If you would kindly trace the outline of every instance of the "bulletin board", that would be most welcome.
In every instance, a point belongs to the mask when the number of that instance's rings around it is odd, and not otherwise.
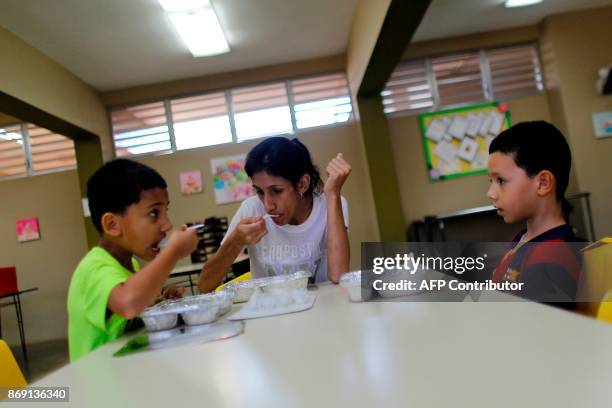
[[[486,173],[487,169],[489,146],[494,137],[504,130],[510,128],[510,113],[506,103],[491,103],[462,108],[433,112],[420,115],[420,124],[425,152],[428,173],[430,181],[436,181]]]

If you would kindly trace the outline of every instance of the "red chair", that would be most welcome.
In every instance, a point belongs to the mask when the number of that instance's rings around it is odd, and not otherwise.
[[[18,292],[17,275],[15,266],[1,267],[0,265],[0,296],[4,296],[13,293]]]
[[[4,304],[0,304],[0,307],[11,305],[14,305],[16,313],[22,349],[26,366],[28,361],[24,330],[22,308],[21,310],[20,294],[24,292],[19,291],[18,286],[16,270],[15,266],[9,266],[7,267],[0,267],[0,299],[12,297],[12,301]],[[1,315],[0,317],[0,338],[2,336]]]

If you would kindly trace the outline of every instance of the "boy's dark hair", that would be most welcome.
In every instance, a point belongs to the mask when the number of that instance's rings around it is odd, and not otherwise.
[[[516,165],[522,168],[529,177],[533,177],[543,170],[548,170],[554,175],[556,182],[556,197],[561,206],[564,217],[567,221],[572,208],[564,195],[568,185],[571,162],[571,154],[569,146],[563,134],[553,125],[544,121],[532,121],[519,123],[500,133],[492,142],[489,149],[489,153],[499,152],[512,155]]]
[[[291,140],[284,137],[271,137],[257,144],[248,154],[246,160],[245,169],[248,176],[252,178],[254,174],[263,171],[273,176],[278,176],[287,179],[295,187],[304,174],[310,175],[310,184],[308,189],[305,194],[310,195],[314,193],[320,193],[322,184],[321,178],[317,167],[313,165],[309,151],[297,138]]]
[[[140,201],[140,195],[144,191],[156,188],[167,188],[167,184],[160,174],[149,166],[133,161],[125,159],[116,159],[105,164],[96,171],[89,179],[87,185],[87,195],[92,221],[99,233],[103,232],[101,221],[102,216],[108,212],[119,214],[123,214],[129,206]]]

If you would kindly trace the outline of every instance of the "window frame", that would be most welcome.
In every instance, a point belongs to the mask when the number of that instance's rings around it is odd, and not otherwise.
[[[117,149],[115,135],[112,131],[112,112],[137,106],[162,102],[165,110],[166,122],[169,128],[168,132],[170,136],[171,148],[157,151],[120,156],[126,158],[134,158],[150,156],[159,156],[197,149],[204,149],[224,145],[245,143],[273,136],[292,136],[313,130],[339,126],[351,123],[355,118],[353,98],[351,94],[346,71],[334,71],[311,74],[279,80],[273,80],[240,85],[235,87],[218,89],[211,89],[204,92],[198,92],[176,95],[159,99],[144,101],[134,104],[113,105],[107,108],[107,113],[113,140],[113,148],[116,156]],[[232,139],[233,140],[223,143],[179,149],[176,146],[174,123],[172,117],[171,104],[173,100],[207,95],[216,93],[223,93],[226,101]],[[232,101],[232,91],[238,91],[245,88],[283,84],[287,93],[289,112],[291,123],[291,131],[239,141],[236,127],[234,105]],[[301,104],[293,101],[292,81],[328,76],[341,73],[347,81],[346,85],[350,108],[349,118],[345,121],[301,128],[298,129],[295,106]]]
[[[30,138],[30,134],[28,128],[29,124],[39,127],[40,126],[27,122],[18,122],[14,123],[9,123],[2,125],[2,127],[19,126],[23,143],[23,154],[25,173],[7,176],[0,176],[0,181],[5,181],[18,179],[35,176],[62,172],[76,170],[77,165],[64,166],[42,170],[35,170],[32,155],[32,151]],[[65,135],[57,134],[64,137],[69,140],[73,140]],[[76,156],[76,151],[74,148],[75,158]],[[55,133],[55,132],[49,130],[50,132]]]
[[[412,58],[400,61],[400,63],[407,62],[425,61],[426,71],[434,101],[431,107],[418,109],[406,110],[398,110],[384,114],[388,117],[400,117],[417,116],[424,113],[429,113],[438,111],[442,109],[452,109],[468,107],[480,103],[486,103],[498,101],[503,102],[514,99],[529,96],[545,94],[546,90],[544,75],[540,53],[539,43],[536,41],[530,41],[505,45],[496,47],[477,48],[466,49],[443,53],[434,54],[419,58]],[[474,101],[469,101],[443,105],[440,104],[438,87],[436,81],[435,75],[433,71],[432,60],[441,57],[451,57],[470,53],[478,53],[480,60],[480,72],[485,99]],[[500,98],[496,98],[490,66],[486,53],[492,51],[498,51],[506,49],[518,48],[519,47],[533,47],[536,57],[534,63],[539,73],[539,78],[535,78],[537,84],[541,85],[537,91],[533,92],[523,92]]]

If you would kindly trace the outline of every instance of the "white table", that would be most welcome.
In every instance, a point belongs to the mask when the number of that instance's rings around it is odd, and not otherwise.
[[[214,407],[366,407],[389,406],[418,407],[612,407],[612,326],[544,305],[520,302],[496,303],[349,303],[343,288],[322,284],[317,290],[318,298],[312,310],[299,313],[247,321],[244,335],[213,343],[197,344],[119,357],[111,356],[125,341],[103,346],[77,362],[55,372],[33,385],[69,386],[72,407],[178,407],[191,406]]]

